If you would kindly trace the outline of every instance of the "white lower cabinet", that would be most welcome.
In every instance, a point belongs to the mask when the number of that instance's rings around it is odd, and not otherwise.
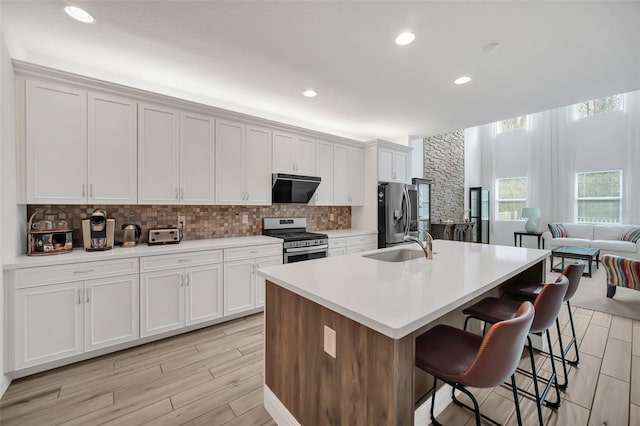
[[[365,234],[361,235],[356,235],[345,237],[329,238],[329,248],[328,252],[329,256],[338,256],[347,254],[358,253],[377,249],[377,234]]]
[[[183,268],[178,268],[141,273],[140,330],[141,338],[177,329],[222,317],[222,263],[217,264],[206,265]]]
[[[138,335],[138,274],[71,282],[16,289],[14,295],[15,369],[25,368],[57,360],[89,351],[137,339]]]
[[[224,315],[232,315],[264,306],[265,296],[265,280],[257,275],[257,269],[268,266],[282,264],[282,244],[273,244],[256,247],[225,249],[224,276]]]

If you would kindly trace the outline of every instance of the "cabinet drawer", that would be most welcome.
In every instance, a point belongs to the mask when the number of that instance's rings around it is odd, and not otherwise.
[[[222,262],[222,250],[212,250],[208,251],[192,252],[178,254],[142,257],[140,260],[140,272],[146,272],[170,269],[178,267],[186,267],[198,265],[205,265]]]
[[[376,244],[366,244],[364,245],[350,246],[347,250],[347,254],[358,253],[369,251],[378,249]]]
[[[351,247],[351,246],[367,244],[376,244],[377,242],[377,235],[375,234],[368,234],[370,235],[366,235],[350,237],[347,240],[347,246]]]
[[[229,261],[269,256],[282,255],[282,244],[271,244],[267,245],[262,245],[250,247],[244,247],[224,249],[224,262]]]
[[[330,238],[329,241],[329,249],[346,247],[346,238]]]
[[[15,288],[26,288],[44,285],[67,282],[122,275],[137,273],[139,269],[138,257],[126,259],[116,260],[108,260],[96,262],[87,262],[56,266],[38,267],[17,270],[15,273]]]

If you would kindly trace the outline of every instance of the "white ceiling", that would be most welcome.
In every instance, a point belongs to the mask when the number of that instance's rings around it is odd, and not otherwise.
[[[575,103],[582,100],[640,89],[640,1],[566,2],[514,1],[486,2],[312,1],[23,1],[1,0],[2,30],[13,58],[325,132],[361,140],[382,138],[406,143],[408,135],[430,135]],[[63,13],[64,5],[79,5],[94,15],[96,23],[87,25],[72,20]],[[394,45],[395,35],[406,29],[413,29],[417,40],[406,48]],[[469,74],[474,80],[465,86],[452,85],[454,78]],[[314,100],[301,97],[301,92],[311,86],[320,94]],[[495,52],[483,53],[482,46],[495,41],[501,44]]]

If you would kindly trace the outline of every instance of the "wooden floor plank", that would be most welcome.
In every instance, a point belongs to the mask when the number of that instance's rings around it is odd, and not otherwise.
[[[632,342],[632,338],[633,320],[624,317],[614,316],[612,318],[610,330],[609,334],[609,338],[613,338],[625,341],[630,343]]]
[[[637,405],[640,405],[640,355],[632,355],[632,368],[631,385],[630,402]]]
[[[630,381],[631,373],[631,344],[632,343],[616,339],[608,338],[601,368],[601,373],[628,382]]]
[[[557,410],[549,410],[551,414],[546,419],[545,425],[552,426],[585,426],[588,424],[589,414],[589,410],[569,401],[563,401],[561,408]]]
[[[631,404],[630,407],[630,412],[629,425],[640,425],[640,405]]]
[[[173,409],[169,398],[165,398],[161,400],[144,407],[139,408],[134,411],[101,424],[103,426],[129,426],[142,424],[172,411]]]
[[[632,354],[635,355],[640,355],[640,321],[636,320],[634,320],[633,324],[632,349]]]
[[[612,316],[611,314],[600,312],[595,311],[592,316],[591,323],[591,324],[598,325],[603,327],[607,327],[607,328],[611,326]]]
[[[259,406],[244,414],[224,424],[224,426],[237,426],[256,425],[260,425],[270,420],[270,416],[263,406]]]
[[[609,329],[608,328],[591,323],[587,330],[579,348],[580,352],[601,358],[603,357]]]
[[[563,394],[563,398],[590,410],[598,380],[600,368],[602,361],[600,358],[585,354],[581,354],[579,365],[572,369],[569,374],[569,386]]]
[[[263,387],[260,387],[255,390],[234,400],[229,402],[229,405],[232,409],[235,415],[236,416],[240,416],[256,407],[261,406],[264,398]]]
[[[233,371],[239,369],[256,362],[263,362],[264,356],[264,350],[253,352],[241,357],[241,358],[232,360],[213,367],[209,370],[215,379]]]
[[[210,410],[196,418],[181,424],[183,426],[203,426],[222,425],[234,419],[235,415],[228,404],[224,404],[212,410]]]
[[[629,383],[603,374],[601,374],[598,379],[598,383],[593,403],[593,407],[597,407],[597,409],[592,410],[590,415],[589,424],[594,426],[609,425],[624,425],[628,424],[629,405]]]
[[[111,391],[113,392],[133,383],[137,383],[152,380],[162,375],[162,369],[157,365],[132,371],[126,370],[112,370],[105,374],[94,376],[88,376],[63,385],[60,391],[60,398],[64,398],[70,396],[90,391]]]

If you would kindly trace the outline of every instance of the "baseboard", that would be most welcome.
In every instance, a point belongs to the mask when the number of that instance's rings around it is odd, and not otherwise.
[[[300,426],[300,424],[265,383],[264,388],[264,407],[278,425],[295,426]],[[451,386],[445,384],[435,394],[435,400],[434,413],[437,417],[451,402]],[[414,425],[426,425],[430,424],[430,416],[431,398],[429,398],[414,411]],[[460,391],[456,391],[457,396]]]

